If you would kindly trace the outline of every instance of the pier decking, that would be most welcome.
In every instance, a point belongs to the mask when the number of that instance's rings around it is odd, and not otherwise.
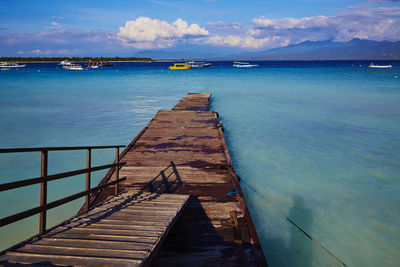
[[[13,263],[31,265],[91,266],[141,266],[151,259],[187,202],[188,196],[183,195],[147,193],[143,192],[140,193],[124,193],[110,199],[83,215],[77,216],[40,237],[21,246],[6,252],[0,259],[0,265],[13,265]]]
[[[181,266],[189,264],[193,266],[267,266],[266,262],[253,224],[243,197],[238,180],[233,168],[223,135],[223,130],[218,118],[218,112],[208,111],[210,94],[188,94],[171,110],[159,111],[151,121],[123,152],[121,161],[128,163],[120,169],[120,175],[128,178],[121,184],[121,190],[129,191],[152,190],[177,194],[190,195],[189,202],[178,221],[171,231],[152,262],[154,266]],[[95,203],[102,201],[112,194],[112,189],[101,192]],[[104,178],[103,183],[110,181]],[[158,183],[160,188],[154,188]]]
[[[159,111],[149,123],[135,138],[120,155],[120,162],[127,162],[118,172],[127,179],[118,185],[123,193],[114,197],[114,188],[107,187],[91,197],[90,207],[96,207],[85,214],[85,207],[72,219],[33,241],[28,242],[10,250],[0,257],[0,262],[8,262],[71,265],[115,265],[190,266],[267,266],[256,232],[240,188],[239,182],[232,165],[223,134],[223,129],[218,119],[218,113],[208,110],[210,94],[188,94],[171,110]],[[116,169],[110,169],[98,186],[112,182],[119,175],[113,175]]]

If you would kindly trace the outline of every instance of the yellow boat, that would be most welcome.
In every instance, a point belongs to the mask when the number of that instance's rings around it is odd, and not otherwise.
[[[182,70],[191,69],[191,66],[187,65],[185,64],[187,63],[174,63],[174,65],[173,66],[169,66],[169,69],[172,70]]]

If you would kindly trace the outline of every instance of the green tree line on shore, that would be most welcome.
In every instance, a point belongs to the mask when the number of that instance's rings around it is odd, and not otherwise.
[[[59,62],[64,60],[80,62],[85,62],[90,60],[93,61],[154,61],[150,58],[146,58],[128,57],[0,57],[0,61],[15,62]]]

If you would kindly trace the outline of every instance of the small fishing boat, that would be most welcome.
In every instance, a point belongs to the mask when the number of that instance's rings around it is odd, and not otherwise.
[[[2,70],[6,69],[17,68],[21,68],[27,66],[25,65],[18,65],[18,63],[4,62],[0,62],[0,67]]]
[[[73,70],[83,70],[83,67],[81,65],[77,64],[72,64],[72,63],[69,65],[64,65],[63,67],[64,69]]]
[[[392,68],[392,65],[376,65],[372,63],[369,65],[369,68]]]
[[[213,64],[202,61],[188,61],[190,62],[186,62],[186,65],[190,66],[192,68],[199,68],[208,67],[212,65]]]
[[[231,66],[238,68],[250,68],[257,67],[260,65],[256,64],[251,64],[247,62],[233,62],[233,65]]]
[[[174,63],[174,65],[173,66],[169,66],[169,69],[172,70],[184,70],[191,69],[191,66],[190,66],[185,63]]]
[[[101,62],[98,62],[99,66],[102,67],[111,67],[115,65],[115,64],[105,61]]]
[[[101,67],[101,63],[97,62],[94,62],[89,60],[89,62],[87,66],[85,67],[89,68],[96,69],[100,67]]]

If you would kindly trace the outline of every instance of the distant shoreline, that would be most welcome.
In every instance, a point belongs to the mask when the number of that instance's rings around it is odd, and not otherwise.
[[[9,60],[5,62],[10,62],[27,63],[60,63],[60,61],[21,61],[11,61]],[[112,61],[104,60],[107,62],[117,63],[117,62],[121,63],[122,62],[155,62],[159,62],[154,60],[150,61]],[[80,63],[85,62],[83,63],[88,63],[88,61],[72,60],[69,62],[78,62]],[[99,61],[93,61],[96,62],[101,62]],[[0,61],[1,63],[1,59]]]
[[[320,59],[298,60],[282,60],[260,59],[240,59],[240,61],[251,62],[399,62],[400,59],[342,59],[328,60]],[[96,59],[89,59],[94,62],[100,62],[123,63],[134,63],[136,62],[141,63],[164,62],[179,62],[194,61],[198,61],[200,60],[186,59],[161,59],[139,60],[109,60],[104,58],[102,59],[94,58]],[[16,59],[12,60],[7,57],[0,57],[0,62],[5,62],[28,63],[59,63],[64,60],[67,60],[71,62],[83,63],[87,63],[90,61],[87,59],[79,59],[65,58],[57,60],[28,60]],[[237,61],[237,59],[209,59],[205,61],[220,62],[233,61]]]
[[[0,62],[13,62],[36,63],[58,63],[62,61],[81,62],[87,62],[91,61],[96,62],[152,62],[153,60],[152,58],[144,57],[115,57],[9,57],[5,56],[0,58]]]

